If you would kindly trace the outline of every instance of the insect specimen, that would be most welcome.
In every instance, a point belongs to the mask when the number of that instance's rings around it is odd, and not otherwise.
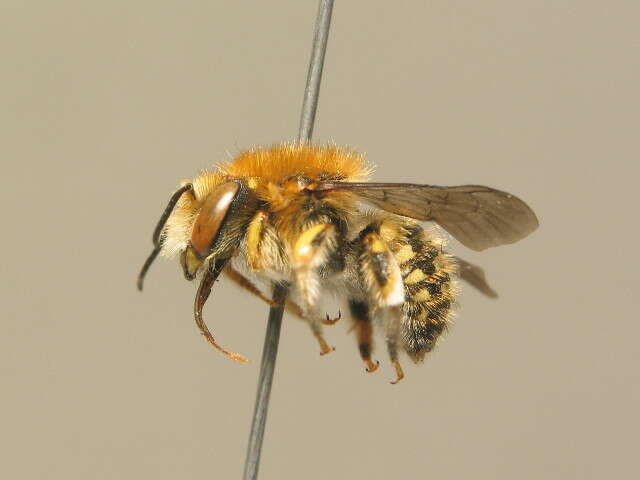
[[[447,253],[441,227],[467,247],[477,251],[519,241],[538,227],[536,215],[520,198],[485,186],[468,185],[448,187],[414,184],[368,183],[370,171],[361,155],[350,149],[333,146],[282,144],[243,152],[234,159],[183,183],[171,198],[153,234],[154,248],[138,277],[139,290],[149,267],[159,253],[168,257],[178,256],[186,279],[201,278],[194,305],[195,321],[207,340],[226,355],[241,362],[247,359],[220,346],[204,323],[202,310],[214,283],[221,274],[268,303],[272,303],[255,284],[283,282],[291,289],[284,309],[308,322],[323,355],[333,351],[323,336],[323,326],[335,323],[341,317],[331,318],[321,310],[320,299],[333,294],[347,303],[361,356],[369,373],[379,368],[372,356],[374,328],[382,331],[398,383],[404,376],[398,355],[403,351],[415,362],[421,362],[451,321],[458,291],[457,278],[462,278],[488,296],[495,296],[480,268]],[[424,229],[418,221],[430,221],[437,225]]]

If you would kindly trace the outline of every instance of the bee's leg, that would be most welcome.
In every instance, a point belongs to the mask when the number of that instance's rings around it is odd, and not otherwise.
[[[334,252],[336,245],[336,227],[331,223],[317,223],[303,231],[295,241],[292,254],[296,286],[301,295],[303,303],[303,317],[308,320],[313,333],[320,345],[322,355],[332,352],[334,348],[329,346],[322,334],[322,323],[331,323],[331,319],[322,317],[316,306],[320,288],[320,280],[319,271],[320,267],[326,264],[330,256]]]
[[[372,362],[371,357],[373,342],[373,332],[368,304],[364,301],[349,299],[349,307],[354,323],[354,327],[356,330],[359,351],[362,359],[365,363],[367,372],[373,372],[377,370],[379,365],[378,361]]]
[[[375,225],[370,225],[362,231],[356,242],[356,250],[359,254],[358,262],[361,281],[367,293],[374,308],[383,311],[385,318],[385,332],[388,351],[392,362],[396,370],[397,378],[391,383],[396,383],[404,377],[398,358],[398,346],[402,317],[401,307],[405,300],[405,287],[399,266],[393,253],[379,233]]]
[[[385,308],[385,335],[389,357],[396,371],[396,379],[389,383],[396,384],[404,378],[404,373],[398,358],[398,346],[402,319],[403,315],[401,307],[396,306],[394,307]]]
[[[320,316],[312,313],[310,317],[305,316],[304,318],[308,321],[313,334],[317,341],[320,347],[320,355],[325,355],[334,351],[335,351],[335,348],[329,345],[325,339],[323,335],[322,328],[322,321],[320,320]]]
[[[296,316],[304,320],[309,324],[310,328],[320,347],[320,355],[325,355],[336,350],[334,347],[328,344],[324,337],[322,326],[326,320],[321,315],[318,309],[314,305],[308,306],[304,309],[303,309],[294,302],[292,301],[286,304],[285,309]],[[329,318],[327,314],[325,318]]]
[[[374,306],[380,308],[403,305],[405,298],[404,284],[399,266],[392,252],[384,240],[376,231],[361,234],[356,246],[360,254],[358,259],[360,276],[363,284]]]
[[[231,264],[228,264],[225,270],[225,276],[231,280],[239,286],[257,297],[271,306],[277,305],[273,300],[272,300],[263,294],[250,280],[243,275],[232,267]]]
[[[321,320],[322,325],[329,325],[329,326],[333,325],[338,322],[341,318],[341,311],[339,310],[337,316],[332,318],[327,313],[325,319]]]
[[[319,293],[320,281],[318,269],[326,263],[330,254],[335,250],[336,238],[335,226],[330,223],[318,223],[303,231],[298,237],[294,245],[292,255],[296,286],[302,297],[305,311],[310,309],[317,301]]]
[[[320,345],[322,356],[335,350],[333,347],[329,346],[323,336],[321,327],[320,325],[328,321],[334,323],[340,318],[340,314],[337,319],[329,319],[328,314],[324,320],[316,321],[307,317],[304,313],[301,307],[297,305],[294,301],[288,299],[285,304],[285,310],[295,316],[308,322],[316,339]],[[248,279],[239,272],[228,265],[225,271],[226,276],[236,284],[270,305],[276,304],[272,300],[262,294],[258,288]]]
[[[252,270],[258,270],[261,264],[261,260],[264,256],[264,249],[261,248],[266,231],[266,227],[269,219],[269,213],[264,210],[258,210],[248,225],[246,237],[247,255],[249,266]]]
[[[329,347],[325,340],[322,337],[322,332],[321,325],[333,325],[341,319],[341,311],[338,312],[338,316],[331,319],[327,313],[323,319],[319,312],[312,308],[312,312],[306,313],[303,310],[298,304],[291,300],[287,300],[285,306],[285,310],[295,316],[310,323],[313,332],[320,344],[322,350],[322,354],[325,354],[335,350],[333,347]]]
[[[271,306],[275,305],[276,303],[265,295],[246,277],[236,270],[229,264],[225,270],[224,275],[239,286]],[[288,298],[285,304],[285,310],[289,313],[301,319],[306,320],[302,308],[293,301]],[[326,319],[321,322],[325,324]]]

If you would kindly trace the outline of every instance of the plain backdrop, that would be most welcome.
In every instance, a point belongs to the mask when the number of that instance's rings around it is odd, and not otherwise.
[[[344,320],[326,333],[337,352],[322,358],[305,324],[285,317],[260,474],[262,479],[388,479],[393,478],[568,479],[632,478],[637,475],[639,404],[638,240],[639,6],[637,1],[525,0],[377,2],[336,1],[314,138],[359,148],[376,167],[375,180],[450,185],[472,183],[489,185],[518,194],[536,210],[542,224],[536,234],[517,244],[475,254],[452,242],[454,252],[483,266],[501,297],[495,302],[466,287],[456,325],[438,349],[419,368],[405,361],[407,379],[397,386],[383,348],[375,353],[383,364],[376,374],[366,374]],[[295,138],[317,6],[315,1],[226,2],[204,1],[31,2],[0,1],[0,129],[2,257],[0,264],[0,477],[8,479],[233,479],[241,476],[267,313],[266,306],[223,281],[217,284],[205,311],[208,322],[223,344],[252,358],[247,366],[231,362],[204,343],[191,317],[195,286],[185,281],[176,262],[160,261],[151,269],[143,295],[135,290],[135,276],[150,249],[152,228],[178,182],[246,148]]]

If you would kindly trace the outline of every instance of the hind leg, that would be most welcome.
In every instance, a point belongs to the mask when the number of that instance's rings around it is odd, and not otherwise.
[[[379,226],[372,224],[365,228],[356,241],[356,248],[359,254],[358,259],[358,265],[360,278],[373,309],[381,311],[384,315],[385,335],[389,356],[396,371],[396,379],[391,383],[398,383],[404,376],[398,357],[398,347],[402,318],[401,307],[405,300],[405,293],[404,284],[399,266],[392,251],[379,232]],[[362,355],[362,346],[361,337],[359,334],[359,345]]]
[[[392,384],[396,384],[404,378],[404,373],[398,357],[398,346],[400,339],[401,324],[403,315],[401,308],[396,306],[397,307],[390,307],[385,310],[385,336],[389,357],[396,372],[396,379],[390,382]]]
[[[357,337],[359,350],[362,360],[366,363],[366,372],[373,372],[377,370],[379,362],[373,362],[371,356],[373,343],[372,339],[373,330],[369,313],[369,308],[368,303],[350,298],[349,303],[350,311],[353,319]]]

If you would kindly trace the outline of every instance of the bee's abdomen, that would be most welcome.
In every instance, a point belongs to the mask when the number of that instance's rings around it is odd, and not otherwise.
[[[405,227],[406,234],[400,248],[394,253],[401,270],[405,289],[405,302],[403,306],[402,337],[404,348],[414,361],[421,361],[428,352],[433,349],[437,340],[451,321],[456,294],[456,286],[455,282],[456,266],[454,258],[442,250],[442,241],[434,232],[424,231],[418,224],[411,224]]]

